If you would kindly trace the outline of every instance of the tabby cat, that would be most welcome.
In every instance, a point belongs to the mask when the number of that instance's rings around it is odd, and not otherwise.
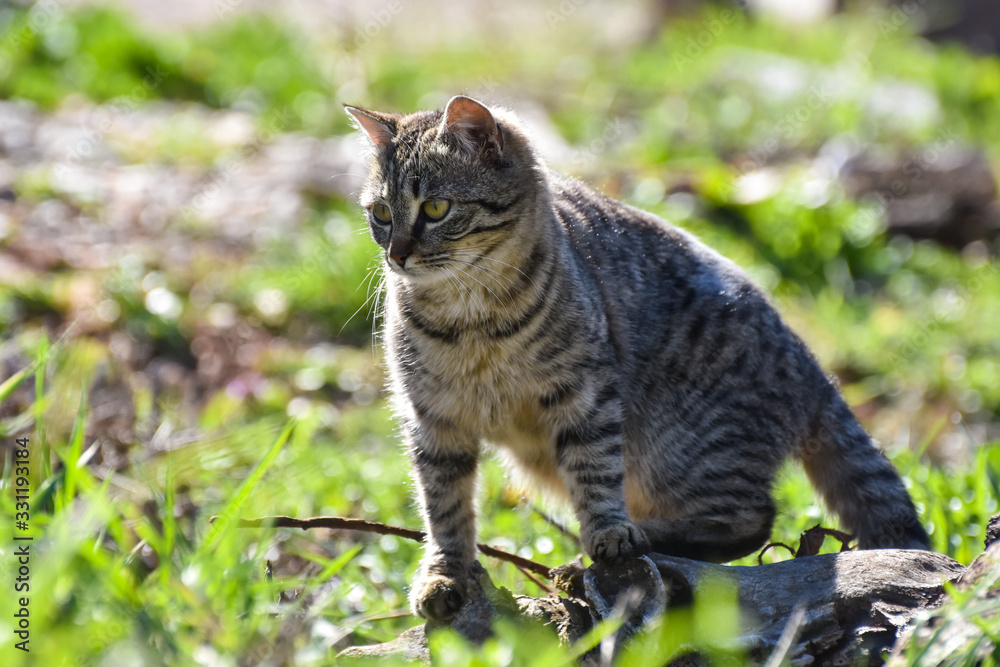
[[[857,537],[860,547],[928,548],[928,539],[902,482],[810,353],[744,272],[682,230],[547,169],[513,114],[458,95],[442,109],[403,115],[346,107],[372,144],[371,171],[360,197],[374,241],[383,248],[386,274],[385,341],[394,400],[412,463],[428,534],[425,557],[410,596],[414,611],[428,620],[453,618],[466,596],[468,566],[475,557],[475,501],[477,466],[483,444],[492,446],[539,491],[569,500],[578,518],[584,549],[597,562],[629,558],[649,551],[722,563],[751,553],[768,539],[776,510],[769,494],[776,471],[789,454],[798,458],[828,506]]]

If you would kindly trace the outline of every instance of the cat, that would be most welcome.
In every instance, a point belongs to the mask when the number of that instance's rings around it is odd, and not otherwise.
[[[468,566],[475,557],[475,486],[481,447],[488,443],[541,492],[569,500],[579,521],[582,546],[594,561],[618,561],[650,551],[721,563],[752,553],[768,540],[776,510],[769,492],[777,470],[790,454],[800,459],[813,485],[862,547],[928,548],[929,541],[901,478],[873,442],[807,348],[743,271],[689,234],[652,215],[609,198],[546,167],[513,113],[458,95],[444,109],[401,115],[344,106],[370,141],[371,169],[360,196],[372,237],[382,249],[386,276],[385,343],[392,395],[412,464],[427,533],[426,553],[409,597],[415,614],[447,622],[467,598]]]

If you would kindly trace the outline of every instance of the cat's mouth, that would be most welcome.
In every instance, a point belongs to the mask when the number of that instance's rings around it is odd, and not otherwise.
[[[404,258],[385,256],[386,264],[392,272],[408,280],[424,282],[435,282],[446,278],[448,274],[447,265],[451,261],[450,253],[437,253],[432,255],[419,255],[415,254],[409,255]]]

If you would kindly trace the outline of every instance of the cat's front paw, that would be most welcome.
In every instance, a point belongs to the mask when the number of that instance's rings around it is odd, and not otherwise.
[[[410,594],[411,606],[414,613],[421,617],[431,621],[447,621],[453,619],[468,597],[468,584],[466,578],[457,579],[441,574],[424,574],[414,584]]]
[[[650,545],[643,531],[630,521],[625,521],[618,524],[592,532],[587,545],[587,552],[595,561],[612,562],[640,556],[650,551]]]

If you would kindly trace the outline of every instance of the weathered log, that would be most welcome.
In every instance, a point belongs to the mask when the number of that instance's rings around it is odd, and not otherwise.
[[[764,661],[773,652],[795,608],[802,608],[800,626],[785,658],[792,664],[856,664],[860,660],[880,665],[882,652],[891,648],[897,637],[919,611],[936,604],[942,598],[944,582],[956,580],[965,570],[962,566],[948,557],[930,552],[903,550],[871,550],[814,556],[754,567],[728,567],[660,556],[653,557],[669,590],[690,586],[695,599],[705,580],[729,578],[737,588],[744,629],[738,641],[756,661]]]
[[[822,664],[880,664],[900,633],[923,610],[939,604],[944,597],[943,583],[958,580],[966,568],[946,556],[929,552],[902,550],[872,550],[821,555],[754,567],[730,567],[653,554],[649,557],[663,577],[668,609],[693,603],[706,586],[728,580],[735,588],[743,625],[740,636],[733,639],[753,660],[763,662],[774,652],[791,617],[799,618],[799,626],[783,648],[785,659],[793,665]],[[621,568],[589,568],[585,575],[584,598],[541,598],[519,597],[494,587],[484,569],[476,567],[473,579],[473,596],[451,626],[475,642],[489,636],[491,620],[498,614],[524,615],[553,626],[562,640],[570,643],[585,634],[599,617],[616,608],[616,599],[628,595],[626,581],[635,581],[642,567],[628,573]],[[426,636],[433,626],[411,629],[389,644],[346,649],[339,657],[362,657],[396,655],[427,660]],[[626,615],[643,616],[658,603],[655,595],[646,595],[646,602],[625,611]],[[648,594],[649,581],[639,585]]]
[[[927,621],[909,628],[894,648],[888,664],[892,667],[906,665],[905,655],[914,643],[920,649],[925,649],[922,664],[934,665],[944,663],[950,654],[975,654],[981,660],[1000,649],[990,641],[972,619],[977,618],[983,620],[1000,615],[1000,532],[1000,513],[990,520],[987,531],[985,552],[975,559],[955,583],[956,590],[968,595],[960,604],[964,607],[959,614],[953,608],[948,618],[944,612],[946,602],[950,601],[946,595]]]

